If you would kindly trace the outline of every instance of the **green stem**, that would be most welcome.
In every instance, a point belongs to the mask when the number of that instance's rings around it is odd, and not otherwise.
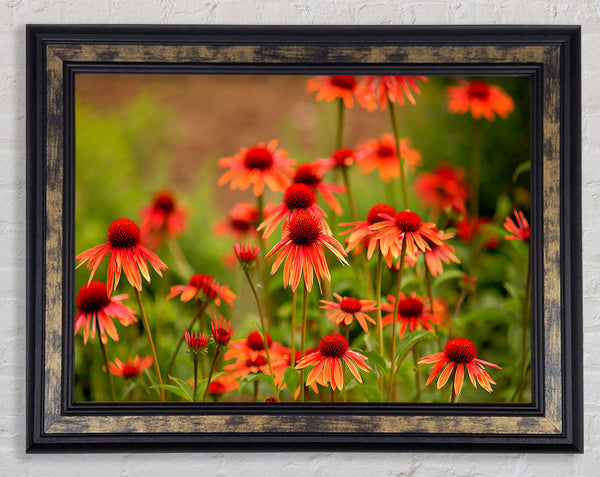
[[[453,321],[455,321],[459,312],[460,309],[468,293],[464,290],[462,290],[461,294],[457,303],[455,309],[453,316],[453,318],[449,320],[448,327],[448,338],[452,338],[452,327]]]
[[[185,257],[178,243],[175,238],[171,237],[171,238],[167,240],[167,246],[172,257],[180,273],[184,277],[188,277],[193,274],[193,270],[191,266]]]
[[[521,369],[521,373],[517,389],[512,397],[511,401],[514,401],[517,397],[519,402],[522,401],[522,395],[526,385],[526,376],[528,352],[528,342],[527,337],[530,323],[529,316],[530,307],[529,306],[530,287],[531,277],[531,262],[529,259],[528,263],[528,267],[522,318],[522,346]]]
[[[421,398],[421,392],[420,375],[418,365],[418,359],[419,361],[418,354],[417,345],[415,345],[412,349],[412,353],[415,371],[415,383],[417,391],[417,400],[418,402]]]
[[[170,359],[167,375],[170,377],[175,360],[175,359],[182,344],[185,337],[185,331],[180,337],[177,344],[175,349]],[[195,323],[200,317],[204,312],[208,304],[202,303],[198,311],[194,317],[191,321],[186,331],[190,332],[192,328]]]
[[[331,389],[331,403],[335,403],[335,392],[333,386]],[[344,387],[344,391],[345,393],[345,389]]]
[[[396,299],[394,308],[392,330],[391,362],[390,367],[390,375],[387,400],[391,402],[394,392],[395,364],[396,342],[396,333],[399,299],[401,288],[402,274],[404,266],[404,262],[406,253],[406,240],[403,239],[401,254],[397,279],[395,298]]]
[[[217,359],[218,356],[220,352],[220,346],[217,346],[211,365],[206,385],[206,387],[203,394],[203,402],[206,402],[206,398],[207,398],[214,369]]]
[[[305,353],[305,345],[306,327],[307,309],[308,295],[308,291],[305,283],[304,282],[303,293],[302,316],[301,341],[301,357],[304,357]],[[301,374],[301,401],[305,403],[306,397],[305,393],[304,372],[304,368],[300,370]]]
[[[153,359],[155,372],[159,385],[162,386],[163,384],[160,368],[152,335],[142,301],[140,291],[134,287],[135,292],[141,317],[142,317],[143,325],[146,330],[151,351]],[[161,387],[159,389],[160,401],[166,401],[164,389]]]
[[[455,403],[457,401],[458,397],[455,393],[454,387],[452,383],[451,382],[452,386],[451,395],[450,399],[450,403]]]
[[[194,384],[193,397],[193,401],[196,402],[197,394],[197,384],[198,378],[197,380],[198,362],[198,357],[197,353],[194,353],[193,363],[194,367]]]
[[[382,317],[382,312],[381,308],[382,302],[381,290],[382,284],[383,256],[381,252],[382,251],[378,251],[378,260],[376,280],[376,289],[377,311],[377,318],[376,316],[377,323],[379,344],[379,348],[382,358],[385,356],[384,351],[383,330]]]
[[[106,370],[107,377],[109,385],[112,401],[117,401],[116,396],[112,374],[110,373],[110,369],[106,351],[105,345],[102,341],[100,332],[98,332],[98,336],[101,349]]]
[[[404,161],[402,157],[400,145],[400,140],[396,115],[394,105],[388,97],[388,105],[390,112],[391,121],[396,144],[397,155],[398,157],[400,169],[400,175],[402,192],[404,203],[404,208],[407,209],[409,208],[409,204],[407,188],[406,181],[406,174]]]
[[[347,167],[344,165],[341,167],[343,180],[346,188],[346,191],[352,215],[353,221],[358,222],[358,218],[357,211],[354,200],[351,187],[350,185],[350,181],[348,172]]]
[[[479,217],[479,181],[481,157],[481,120],[476,120],[473,125],[472,147],[470,179],[472,191],[470,216],[476,219]]]
[[[262,278],[263,299],[265,307],[265,313],[268,325],[272,325],[273,311],[270,294],[268,288],[269,277],[268,266],[265,257],[268,252],[265,240],[261,232],[259,232],[258,237],[262,260],[259,266],[261,270]],[[259,214],[258,222],[262,223],[264,219],[264,203],[263,194],[258,196],[257,200],[258,216]]]
[[[294,290],[293,294],[292,303],[291,331],[291,348],[290,365],[295,368],[295,334],[296,320],[297,298],[297,290]]]
[[[252,397],[253,402],[257,402],[258,394],[258,381],[254,381],[253,386],[253,399]]]
[[[430,303],[431,313],[435,315],[433,295],[432,288],[432,280],[431,273],[426,264],[425,267],[425,279],[428,296]],[[438,328],[437,337],[438,345],[441,349],[441,340],[440,331]]]
[[[344,119],[344,113],[345,109],[343,99],[339,97],[338,104],[337,126],[336,137],[336,149],[338,150],[342,148],[343,139]]]

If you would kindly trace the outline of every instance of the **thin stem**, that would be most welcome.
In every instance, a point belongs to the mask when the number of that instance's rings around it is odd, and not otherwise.
[[[174,237],[170,237],[166,242],[170,253],[181,275],[185,277],[189,277],[193,274],[193,270],[191,266],[185,257],[177,241]]]
[[[529,326],[529,313],[530,309],[529,304],[531,273],[531,262],[529,259],[528,264],[528,268],[522,316],[522,346],[521,369],[521,373],[517,389],[512,397],[511,401],[514,401],[517,397],[519,402],[522,401],[522,394],[525,388],[526,380],[526,376],[528,351],[528,342],[527,337]]]
[[[304,282],[303,293],[302,316],[301,343],[301,357],[304,357],[305,351],[306,320],[307,314],[308,291],[305,283]],[[300,370],[301,376],[301,401],[305,403],[306,397],[305,393],[304,372],[304,368]]]
[[[140,291],[134,287],[135,292],[141,317],[142,317],[143,325],[146,330],[151,351],[153,359],[155,373],[158,381],[159,385],[162,386],[163,384],[160,368],[152,335],[142,301]],[[160,400],[162,401],[166,401],[164,389],[162,387],[159,390]]]
[[[473,125],[472,147],[470,179],[472,190],[470,216],[476,219],[479,217],[479,181],[481,157],[481,120],[476,120]]]
[[[453,384],[452,387],[450,401],[448,402],[453,403],[455,403],[457,401],[458,397],[455,392]]]
[[[167,376],[170,376],[172,371],[176,356],[182,344],[185,337],[185,331],[180,337],[173,353],[170,359]],[[191,321],[186,331],[190,332],[192,328],[195,323],[200,317],[204,312],[207,306],[207,304],[203,302],[200,307],[198,311],[194,317]]]
[[[432,285],[432,280],[431,273],[428,266],[425,264],[425,279],[428,297],[430,301],[431,313],[435,315],[434,302],[433,298]],[[438,328],[437,338],[438,344],[441,349],[441,337]]]
[[[206,387],[203,394],[203,402],[206,402],[206,398],[207,398],[214,369],[217,359],[218,356],[220,352],[220,346],[217,346],[211,365],[209,373],[207,380]]]
[[[342,148],[343,139],[344,119],[344,113],[345,109],[343,99],[339,97],[338,104],[337,126],[336,137],[336,149],[338,150]]]
[[[455,309],[453,316],[453,318],[449,320],[448,327],[448,338],[451,338],[452,334],[452,325],[453,321],[455,321],[461,307],[468,293],[464,290],[462,290],[461,294],[457,303]]]
[[[262,337],[266,354],[268,364],[269,368],[269,372],[273,381],[272,385],[275,397],[279,400],[279,395],[278,390],[274,382],[274,377],[272,365],[267,337],[264,314],[259,296],[257,290],[249,272],[247,268],[244,267],[244,272],[249,283],[257,304],[258,309],[261,322],[261,327]]]
[[[257,402],[258,392],[258,381],[254,381],[253,386],[253,399],[252,397],[253,402]]]
[[[265,257],[268,252],[265,241],[261,232],[259,232],[258,235],[259,244],[261,251],[261,255],[262,259],[259,268],[261,269],[262,279],[263,298],[265,306],[265,313],[269,326],[272,324],[271,319],[273,315],[272,310],[271,298],[268,289],[269,273],[267,263]],[[264,219],[264,204],[263,193],[257,197],[257,206],[259,218],[258,219],[259,223],[262,223]]]
[[[415,383],[417,391],[417,400],[418,402],[421,398],[421,393],[420,376],[419,369],[417,364],[419,359],[418,354],[417,345],[415,345],[412,349],[412,353],[415,370]]]
[[[354,200],[351,187],[350,185],[350,181],[348,172],[347,167],[344,165],[341,167],[343,180],[346,188],[346,191],[352,215],[353,220],[358,223],[358,218],[357,211]]]
[[[407,209],[409,208],[409,204],[407,188],[406,181],[406,174],[404,161],[402,157],[400,145],[400,139],[398,130],[398,126],[396,117],[394,103],[388,98],[388,103],[394,136],[395,138],[397,154],[399,162],[400,172],[401,185],[404,204],[404,208]]]
[[[392,398],[394,385],[395,371],[396,335],[397,319],[398,313],[399,297],[401,289],[402,274],[406,252],[406,240],[403,239],[402,247],[396,286],[394,313],[393,312],[392,334],[391,358],[390,371],[390,375],[387,400],[390,402]]]
[[[100,346],[102,353],[109,385],[112,401],[117,401],[116,396],[113,379],[111,374],[106,351],[105,345],[102,341],[100,332],[98,332]]]
[[[193,363],[194,367],[194,384],[193,397],[193,401],[196,402],[197,394],[197,386],[198,378],[197,380],[198,362],[198,354],[194,353]]]
[[[296,326],[297,298],[297,290],[294,290],[293,294],[292,303],[291,331],[291,348],[290,365],[295,368],[295,330]]]
[[[376,316],[378,332],[379,348],[381,356],[384,357],[383,325],[382,324],[382,312],[381,308],[382,302],[381,292],[382,284],[383,256],[381,252],[382,251],[378,251],[378,260],[376,280],[376,289],[377,311],[377,318]]]
[[[333,386],[331,389],[331,403],[335,403],[335,392]],[[344,390],[345,392],[345,389]]]

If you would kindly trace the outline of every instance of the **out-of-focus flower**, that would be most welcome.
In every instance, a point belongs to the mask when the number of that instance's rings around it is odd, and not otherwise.
[[[231,321],[227,322],[221,316],[218,321],[216,315],[211,323],[212,336],[215,342],[219,346],[224,346],[228,344],[232,336],[234,331],[232,326]]]
[[[458,238],[465,243],[471,243],[478,234],[482,234],[484,241],[484,245],[489,249],[494,249],[500,244],[500,237],[495,232],[487,230],[486,226],[491,223],[491,219],[487,217],[479,217],[477,218],[466,216],[455,224],[458,234]]]
[[[255,245],[234,243],[233,247],[235,255],[242,267],[247,268],[252,267],[256,262],[260,249],[259,247]]]
[[[259,210],[251,204],[247,203],[237,203],[231,210],[226,220],[218,223],[214,227],[214,232],[219,235],[224,234],[230,234],[237,240],[251,236],[256,235],[256,228],[259,222]]]
[[[201,333],[191,333],[186,330],[185,335],[186,341],[191,352],[196,354],[199,353],[204,353],[207,349],[210,338],[209,336]]]
[[[330,102],[337,98],[341,98],[347,108],[353,108],[355,98],[362,106],[371,111],[377,108],[373,92],[365,88],[358,88],[357,79],[353,76],[346,76],[334,75],[332,76],[318,76],[307,81],[307,92],[318,92],[316,98],[319,101],[323,100]]]
[[[469,82],[462,80],[458,86],[450,86],[447,88],[448,94],[448,108],[451,113],[463,114],[470,111],[474,119],[479,119],[483,116],[490,121],[494,121],[496,114],[505,119],[514,110],[514,103],[511,97],[501,88],[480,80],[476,80]]]
[[[415,190],[424,204],[437,212],[442,211],[448,213],[453,212],[463,217],[466,212],[466,202],[468,198],[468,186],[465,180],[465,171],[459,167],[454,167],[450,164],[442,163],[437,166],[434,172],[424,172],[420,173],[415,182]]]
[[[202,274],[192,275],[187,285],[180,285],[172,286],[170,292],[167,296],[167,300],[181,294],[180,300],[184,302],[188,302],[193,298],[197,297],[199,292],[203,293],[202,299],[213,301],[218,307],[221,303],[221,299],[231,307],[236,296],[226,285],[219,285],[215,279],[209,275]]]
[[[406,97],[412,104],[416,103],[413,93],[421,94],[417,81],[427,82],[429,80],[424,76],[365,76],[362,80],[358,88],[361,94],[369,91],[376,95],[381,109],[384,110],[388,99],[393,103],[397,103],[402,106]]]
[[[325,158],[318,159],[315,163],[321,170],[325,172],[334,169],[340,169],[352,166],[356,159],[355,154],[353,150],[349,148],[345,148],[334,151],[329,157]]]
[[[175,201],[171,191],[166,190],[158,192],[154,197],[152,205],[145,207],[141,210],[142,222],[141,228],[143,241],[151,248],[155,249],[159,247],[165,239],[179,235],[186,227],[186,216],[184,212]]]
[[[504,224],[504,226],[509,233],[514,234],[503,237],[508,240],[521,240],[526,242],[530,241],[531,234],[530,227],[527,220],[525,218],[523,212],[519,210],[515,210],[514,213],[516,220],[516,225],[510,217],[506,217]]]
[[[399,333],[399,337],[402,338],[407,328],[413,333],[419,327],[423,328],[430,331],[435,331],[432,325],[440,325],[441,319],[439,316],[432,314],[430,304],[425,301],[422,297],[412,293],[409,297],[400,292],[397,308],[398,308],[396,320],[400,323]],[[393,323],[394,315],[394,311],[396,304],[396,298],[392,295],[388,295],[389,303],[385,303],[381,305],[382,310],[390,313],[384,316],[382,322],[383,326]]]
[[[334,195],[334,193],[344,193],[346,190],[344,186],[334,184],[326,183],[322,180],[324,172],[317,164],[310,163],[306,163],[299,166],[294,173],[293,182],[295,184],[304,184],[320,194],[331,209],[338,215],[342,215],[342,209],[340,204]]]
[[[222,375],[217,377],[212,380],[209,386],[208,393],[213,396],[218,396],[227,392],[235,390],[239,387],[239,382],[227,375]]]
[[[266,360],[267,356],[262,336],[258,331],[254,331],[249,334],[247,338],[230,342],[230,348],[225,352],[224,359],[229,360],[234,359],[237,361],[257,360],[260,356],[265,359],[265,364],[267,364]],[[279,343],[273,342],[271,336],[267,334],[267,343],[272,364],[274,367],[278,364],[287,362],[288,357],[290,350]]]
[[[324,304],[320,308],[327,310],[333,310],[333,312],[327,312],[328,318],[336,324],[343,324],[348,327],[354,320],[357,320],[364,331],[368,331],[367,321],[375,325],[375,320],[365,313],[377,310],[376,302],[371,300],[361,300],[351,297],[343,297],[334,293],[337,303],[324,300],[319,300]]]
[[[356,159],[360,167],[364,173],[369,173],[377,168],[383,182],[390,182],[392,179],[400,177],[400,165],[396,150],[396,142],[392,134],[383,134],[379,140],[373,139],[359,144],[356,154]],[[421,161],[421,156],[418,150],[411,148],[411,144],[409,139],[400,139],[400,150],[403,161],[407,164],[408,169],[413,170]]]
[[[439,273],[443,273],[443,267],[442,262],[449,265],[450,261],[457,263],[461,263],[455,254],[455,248],[446,241],[454,237],[454,234],[436,230],[435,228],[435,232],[440,243],[437,243],[425,238],[425,240],[429,246],[429,250],[422,252],[424,255],[426,265],[433,277],[436,277]],[[409,266],[413,266],[417,263],[418,256],[408,255],[406,257],[406,261]]]
[[[134,359],[127,358],[126,362],[121,362],[118,358],[114,358],[113,362],[109,363],[110,372],[111,374],[125,378],[132,378],[141,374],[152,365],[153,361],[151,357],[140,358],[137,354]]]

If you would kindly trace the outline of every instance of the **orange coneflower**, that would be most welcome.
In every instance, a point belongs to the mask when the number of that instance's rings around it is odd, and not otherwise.
[[[462,389],[464,377],[465,368],[472,384],[476,389],[478,382],[487,392],[492,392],[491,384],[497,384],[485,370],[483,365],[490,366],[497,369],[503,369],[499,366],[477,358],[476,349],[471,341],[465,338],[452,338],[446,345],[443,352],[439,352],[422,358],[418,361],[418,364],[433,364],[431,373],[425,385],[429,385],[445,366],[437,382],[437,389],[441,389],[446,383],[450,377],[451,373],[455,368],[454,385],[454,392],[457,397]]]
[[[514,235],[508,235],[503,238],[510,240],[520,240],[524,241],[529,242],[531,237],[531,231],[528,222],[525,218],[523,212],[519,210],[515,210],[514,213],[516,220],[516,225],[510,217],[506,217],[504,224],[504,226],[508,232]]]
[[[295,183],[288,187],[284,193],[283,202],[272,209],[257,229],[259,231],[264,230],[263,238],[266,238],[270,236],[282,220],[284,220],[283,229],[287,228],[287,224],[298,212],[309,212],[320,220],[321,225],[327,234],[331,235],[331,231],[325,219],[327,215],[322,208],[317,205],[315,195],[311,187],[303,183]]]
[[[262,195],[265,184],[273,191],[282,190],[289,185],[291,176],[293,172],[291,168],[296,161],[288,158],[288,153],[282,149],[277,149],[278,140],[271,140],[267,145],[261,143],[248,149],[242,147],[237,154],[232,157],[223,158],[219,160],[220,167],[230,169],[218,180],[218,185],[223,185],[231,181],[230,188],[245,190],[252,185],[255,196]]]
[[[224,360],[236,359],[236,361],[256,360],[259,357],[267,358],[263,337],[258,331],[252,331],[246,339],[232,341],[229,348],[225,353]],[[266,334],[267,342],[273,367],[280,361],[287,361],[290,350],[279,343],[274,342],[269,334]]]
[[[303,274],[306,287],[309,292],[312,288],[314,271],[320,288],[321,286],[320,279],[325,278],[330,282],[331,278],[324,254],[323,246],[330,250],[343,264],[348,265],[345,257],[347,255],[340,243],[333,237],[324,233],[320,222],[314,215],[300,212],[289,221],[284,236],[265,257],[277,255],[272,267],[271,274],[274,274],[285,260],[283,277],[285,288],[291,283],[292,291],[296,290]]]
[[[119,218],[110,225],[107,235],[108,242],[92,248],[74,257],[80,262],[76,265],[76,269],[85,263],[89,262],[86,268],[91,271],[88,284],[91,281],[97,269],[104,258],[109,255],[107,286],[109,293],[116,289],[123,269],[129,283],[138,290],[142,291],[142,282],[140,274],[150,283],[149,269],[146,262],[147,260],[157,273],[162,276],[161,270],[168,269],[158,256],[140,243],[141,237],[141,230],[134,222],[126,218]]]
[[[331,386],[333,390],[337,389],[342,390],[344,385],[344,373],[342,367],[342,361],[346,364],[348,368],[359,383],[362,383],[362,379],[358,371],[357,367],[367,372],[372,369],[366,363],[367,358],[360,353],[350,350],[348,341],[341,334],[331,334],[322,338],[318,346],[317,351],[307,355],[298,362],[295,369],[301,369],[313,365],[314,366],[307,376],[306,385],[310,386],[314,381],[323,386]]]
[[[376,104],[373,92],[365,88],[358,88],[358,82],[354,76],[335,76],[318,76],[307,81],[307,92],[313,92],[318,91],[316,98],[319,101],[323,100],[330,102],[337,98],[341,98],[348,109],[353,107],[355,98],[364,107],[369,110],[375,110]]]
[[[235,256],[243,268],[251,268],[256,262],[260,249],[257,245],[252,245],[247,243],[243,244],[235,243],[233,246]]]
[[[457,231],[458,238],[465,243],[470,243],[475,239],[477,234],[485,234],[484,239],[485,246],[490,249],[496,248],[500,242],[499,236],[493,230],[486,230],[486,226],[492,222],[490,218],[486,217],[474,217],[466,216],[454,224]]]
[[[424,250],[425,263],[429,271],[434,278],[440,273],[443,273],[443,267],[442,262],[449,265],[450,261],[457,263],[462,263],[455,254],[455,248],[445,241],[454,237],[454,233],[447,233],[435,229],[438,238],[441,243],[436,243],[426,238],[424,239],[429,246],[429,250]],[[407,265],[412,267],[417,263],[418,256],[407,255],[406,258]]]
[[[213,338],[215,342],[218,346],[224,346],[228,344],[232,336],[234,331],[232,326],[231,321],[224,320],[222,316],[218,319],[217,319],[216,315],[211,323],[211,329]]]
[[[229,375],[221,375],[213,380],[208,387],[208,394],[216,397],[217,396],[234,390],[239,387],[239,383],[236,379],[232,379]]]
[[[474,119],[480,119],[483,115],[488,121],[493,121],[496,114],[505,119],[514,109],[514,103],[510,96],[501,88],[490,84],[480,80],[474,80],[470,82],[462,80],[459,86],[450,86],[447,88],[448,94],[448,108],[451,113],[456,113],[463,114],[470,111]]]
[[[151,205],[141,210],[142,220],[142,226],[141,226],[143,241],[147,243],[150,248],[158,248],[166,238],[178,235],[186,228],[185,213],[175,202],[173,195],[170,191],[166,190],[157,193],[154,197]]]
[[[195,354],[200,353],[204,353],[207,349],[210,338],[209,336],[205,334],[186,331],[184,335],[190,351]]]
[[[405,96],[412,104],[416,103],[413,93],[421,94],[417,81],[427,82],[429,80],[424,76],[365,76],[361,82],[358,89],[361,95],[369,91],[376,95],[381,109],[384,110],[388,99],[393,103],[397,102],[400,106],[404,105]]]
[[[381,214],[389,216],[393,216],[397,213],[394,208],[386,204],[377,204],[369,210],[366,221],[360,222],[343,223],[339,226],[355,226],[353,228],[343,232],[339,235],[350,234],[346,240],[346,251],[349,252],[355,249],[361,250],[365,239],[368,239],[368,243],[367,258],[370,259],[378,244],[378,240],[372,240],[373,231],[370,225],[386,220]],[[388,266],[391,266],[391,255],[387,254]]]
[[[424,204],[437,212],[443,211],[447,213],[453,212],[462,217],[466,212],[466,202],[468,198],[468,188],[465,178],[465,170],[459,167],[452,167],[450,164],[440,163],[433,172],[424,172],[420,173],[415,182],[415,190]]]
[[[109,363],[110,371],[111,374],[125,378],[132,378],[141,374],[152,365],[153,361],[151,357],[140,358],[137,354],[133,360],[133,361],[128,357],[125,363],[114,357],[114,361]]]
[[[434,331],[432,324],[439,325],[442,317],[432,314],[430,304],[421,297],[413,293],[409,297],[400,292],[397,308],[397,316],[396,320],[400,323],[399,336],[401,339],[408,327],[412,333],[419,327],[426,329],[430,331]],[[383,317],[382,322],[383,326],[393,323],[394,315],[394,311],[396,304],[396,298],[392,295],[388,295],[389,303],[384,303],[381,307],[383,311],[389,312],[389,314]]]
[[[169,299],[181,294],[181,301],[187,302],[198,295],[199,291],[203,293],[203,297],[208,300],[213,300],[218,307],[221,303],[221,299],[231,307],[236,296],[226,285],[220,285],[212,276],[203,274],[198,274],[192,276],[189,280],[187,285],[180,285],[172,286],[170,293],[166,296]]]
[[[304,184],[306,185],[323,196],[323,198],[330,208],[338,215],[342,215],[342,209],[340,204],[334,195],[334,193],[344,193],[346,190],[344,186],[334,184],[326,183],[322,180],[325,171],[316,164],[310,163],[306,163],[299,166],[294,173],[293,182],[295,184]]]
[[[397,154],[396,142],[394,136],[390,134],[383,134],[379,140],[373,139],[359,144],[356,156],[357,161],[364,173],[369,173],[378,167],[381,180],[388,183],[391,179],[401,177],[400,165]],[[400,139],[400,152],[409,169],[414,169],[421,161],[421,156],[418,150],[411,148],[411,144],[409,139]]]
[[[218,222],[214,227],[214,232],[219,235],[224,234],[230,234],[237,240],[256,234],[256,228],[259,222],[259,212],[257,208],[251,204],[247,203],[239,203],[234,205],[225,221]]]
[[[352,149],[348,148],[345,148],[334,151],[329,157],[325,158],[317,159],[315,165],[324,172],[326,172],[332,169],[341,169],[352,166],[356,160],[355,153]]]
[[[96,326],[98,326],[102,343],[107,344],[107,334],[115,341],[119,340],[118,334],[112,319],[116,317],[125,327],[137,322],[137,318],[131,309],[121,303],[128,295],[109,296],[107,287],[104,283],[97,281],[92,281],[81,288],[77,296],[76,301],[78,312],[75,318],[75,335],[83,327],[84,343],[86,345],[91,326],[91,337],[95,337]]]
[[[337,324],[343,323],[347,327],[356,319],[364,331],[368,331],[367,321],[375,325],[376,321],[364,312],[376,311],[377,307],[377,302],[370,300],[362,300],[352,297],[343,297],[335,293],[332,295],[336,298],[337,303],[324,300],[319,301],[324,304],[320,308],[327,310],[335,310],[332,312],[328,312],[327,315],[330,320]]]

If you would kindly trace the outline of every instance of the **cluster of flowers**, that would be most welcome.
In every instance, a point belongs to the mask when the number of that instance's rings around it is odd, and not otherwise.
[[[396,360],[396,341],[420,328],[435,332],[446,316],[443,300],[401,292],[402,271],[423,261],[427,280],[442,273],[444,264],[461,263],[449,241],[455,233],[441,230],[434,223],[426,222],[406,204],[399,210],[388,204],[374,204],[363,221],[358,219],[347,171],[357,164],[366,175],[377,168],[382,182],[400,179],[404,188],[404,175],[415,170],[422,158],[407,139],[398,137],[393,111],[396,104],[415,103],[415,94],[421,94],[419,84],[428,78],[405,76],[326,76],[308,80],[308,92],[317,92],[317,100],[339,101],[340,109],[353,107],[354,101],[369,110],[389,108],[394,132],[360,144],[356,149],[340,148],[326,158],[298,165],[275,140],[240,149],[234,156],[221,159],[219,165],[226,170],[217,184],[243,190],[251,188],[258,204],[240,203],[234,206],[227,219],[215,226],[215,233],[230,233],[236,239],[255,243],[234,243],[233,250],[256,300],[261,322],[259,331],[253,331],[244,339],[232,340],[233,326],[221,317],[213,316],[210,335],[191,330],[210,304],[232,306],[237,295],[210,275],[194,274],[185,285],[174,285],[166,298],[194,303],[198,311],[180,340],[169,365],[169,376],[181,342],[185,339],[194,359],[193,400],[197,400],[198,364],[212,348],[213,355],[209,372],[203,371],[204,399],[237,389],[242,379],[262,373],[274,391],[267,401],[277,401],[288,383],[289,369],[301,371],[299,384],[290,393],[290,400],[305,399],[305,386],[318,393],[318,386],[344,390],[344,365],[359,384],[363,382],[361,374],[373,371],[364,352],[351,349],[347,329],[356,321],[365,334],[371,324],[378,338],[380,356],[389,363],[389,376],[379,382],[387,386],[388,399],[393,396]],[[108,229],[107,242],[77,255],[78,267],[87,263],[90,279],[77,296],[78,313],[75,319],[75,333],[82,329],[84,343],[98,331],[108,370],[116,376],[135,377],[153,364],[163,399],[165,388],[141,298],[142,278],[150,282],[149,265],[161,276],[167,266],[151,249],[185,230],[186,215],[168,191],[157,193],[151,206],[144,209],[142,227],[123,217],[114,221]],[[463,170],[442,162],[432,173],[422,172],[415,181],[415,190],[423,205],[438,214],[444,214],[468,243],[488,220],[466,210],[471,192]],[[484,367],[502,368],[479,358],[472,342],[464,337],[449,338],[442,351],[420,358],[417,364],[433,364],[426,386],[439,376],[436,387],[441,390],[454,372],[453,399],[460,395],[466,371],[472,384],[491,392],[494,381]],[[274,276],[283,265],[283,286],[292,290],[295,304],[297,288],[303,291],[301,349],[295,350],[295,308],[288,345],[275,342],[267,332],[269,291],[267,261]],[[514,109],[511,98],[499,88],[479,80],[448,88],[450,112],[460,113],[470,112],[475,119],[507,116]],[[115,341],[119,339],[113,318],[125,326],[137,322],[136,314],[122,302],[129,296],[114,295],[122,272],[134,289],[153,357],[106,360],[107,335]],[[326,252],[330,252],[341,265],[351,265],[368,277],[368,260],[378,259],[376,291],[369,298],[323,293],[331,278]],[[329,297],[320,301],[330,320],[343,332],[322,336],[316,349],[305,348],[307,302],[315,277],[320,293]],[[346,228],[344,246],[334,235],[326,211],[318,204],[321,199],[331,212],[340,216],[344,212],[336,194],[346,194],[353,221],[338,224]],[[506,217],[507,239],[530,241],[529,225],[522,212],[515,211],[516,222]],[[382,301],[381,272],[384,264],[397,275],[396,291]],[[92,279],[105,257],[109,257],[106,284]],[[392,324],[391,353],[388,358],[383,345],[383,328]],[[280,203],[263,205],[265,189],[282,194]],[[251,274],[257,266],[263,271],[262,300]],[[331,170],[340,170],[344,185],[326,182],[325,175]],[[265,243],[281,225],[281,236],[268,252]],[[215,369],[222,351],[224,363],[220,372]],[[463,282],[473,285],[475,280],[465,275]],[[305,377],[304,368],[312,368]]]

